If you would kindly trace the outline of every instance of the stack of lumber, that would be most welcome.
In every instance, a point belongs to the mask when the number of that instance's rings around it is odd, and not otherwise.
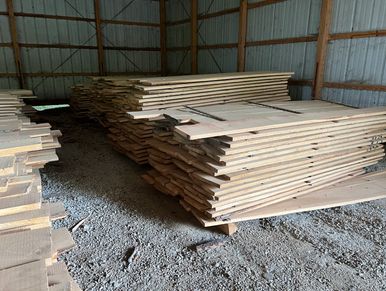
[[[4,98],[7,95],[18,96],[20,100],[21,104],[19,104],[19,108],[20,106],[23,114],[32,119],[36,119],[36,116],[37,112],[31,105],[27,105],[21,100],[35,99],[36,97],[31,90],[21,89],[0,89],[0,93],[3,97],[0,101],[0,113],[3,112],[11,105],[8,100]]]
[[[93,79],[91,83],[83,84],[79,84],[71,88],[72,90],[69,103],[78,118],[94,118],[92,113],[93,105],[93,101],[97,98],[93,98],[95,92],[94,87],[97,83],[97,81]]]
[[[294,102],[268,102],[256,104],[249,102],[171,110],[140,112],[129,112],[130,117],[137,119],[158,118],[154,139],[150,141],[149,162],[154,168],[143,177],[162,192],[182,198],[181,204],[191,211],[205,225],[225,224],[258,216],[254,213],[262,209],[269,209],[284,201],[290,201],[310,193],[365,174],[367,167],[375,164],[385,157],[384,145],[386,134],[386,108],[356,109],[321,101],[296,101]],[[374,197],[364,191],[362,199],[366,200]]]
[[[94,78],[91,84],[75,86],[73,91],[71,104],[80,117],[86,114],[96,119],[109,130],[109,137],[116,149],[140,164],[147,162],[148,140],[152,137],[155,120],[139,121],[128,118],[126,111],[144,111],[207,105],[214,104],[221,104],[249,100],[256,102],[290,100],[288,93],[288,80],[293,73],[282,72],[247,72],[245,73],[230,73],[195,75],[172,77],[112,77]]]
[[[195,75],[172,77],[157,77],[145,79],[139,79],[137,83],[134,87],[135,89],[131,103],[134,110],[151,110],[158,109],[177,108],[187,106],[194,106],[226,103],[245,100],[263,101],[278,100],[289,100],[288,91],[288,80],[293,73],[253,72],[247,72],[245,73],[234,73],[212,74]]]
[[[70,277],[65,265],[57,260],[59,254],[73,247],[74,243],[70,234],[66,229],[52,229],[51,222],[66,216],[63,205],[59,203],[44,203],[42,197],[42,188],[39,170],[47,163],[58,159],[54,149],[61,147],[57,139],[61,132],[51,130],[49,124],[35,124],[22,114],[24,104],[17,94],[11,94],[2,90],[0,94],[0,290],[81,290]]]

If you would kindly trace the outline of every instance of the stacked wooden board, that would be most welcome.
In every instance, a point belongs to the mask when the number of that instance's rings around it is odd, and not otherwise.
[[[74,109],[82,116],[87,115],[96,119],[110,131],[109,135],[110,139],[117,150],[125,154],[138,163],[142,164],[147,162],[147,152],[148,146],[147,141],[152,137],[154,120],[138,121],[127,118],[126,111],[144,111],[207,105],[228,103],[246,100],[253,100],[257,102],[290,100],[288,93],[288,80],[293,73],[281,72],[248,72],[246,73],[230,73],[195,75],[172,77],[112,77],[94,78],[92,83],[74,87],[71,102]]]
[[[93,89],[94,81],[88,84],[79,84],[73,87],[72,88],[72,93],[70,97],[70,105],[79,118],[92,118],[92,112],[91,110],[93,106],[92,100],[94,99],[93,96]]]
[[[132,112],[128,114],[135,119],[158,118],[154,139],[150,141],[149,162],[154,168],[143,177],[162,192],[175,196],[181,196],[181,203],[207,226],[224,224],[245,219],[249,217],[260,217],[255,213],[263,209],[269,211],[284,201],[290,201],[310,193],[365,174],[367,168],[385,157],[384,145],[386,134],[386,108],[356,109],[321,101],[297,101],[295,102],[272,102],[258,103],[248,102],[159,111]],[[375,197],[368,194],[364,190],[362,200],[370,200]],[[385,175],[376,178],[382,179]]]
[[[47,163],[58,159],[55,149],[61,146],[58,141],[59,131],[50,130],[50,124],[35,124],[22,114],[24,104],[17,94],[3,91],[0,94],[0,290],[81,290],[70,277],[65,265],[57,260],[59,254],[73,247],[74,243],[67,229],[51,229],[51,222],[66,216],[63,205],[56,203],[43,203],[42,198],[42,188],[39,170]]]

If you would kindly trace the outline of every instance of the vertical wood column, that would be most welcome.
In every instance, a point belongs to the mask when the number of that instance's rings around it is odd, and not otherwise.
[[[97,42],[98,52],[98,60],[99,74],[101,75],[105,75],[105,60],[104,55],[103,36],[101,26],[100,5],[100,0],[94,0],[95,23],[96,31]]]
[[[198,12],[198,0],[191,0],[191,73],[193,74],[197,74],[198,70],[198,65],[197,61],[198,57],[198,20],[197,16]]]
[[[244,72],[245,70],[245,49],[247,30],[247,24],[248,4],[248,0],[240,0],[239,22],[239,26],[238,45],[238,57],[237,62],[238,72]]]
[[[18,41],[16,22],[16,18],[14,14],[13,0],[8,0],[6,1],[7,5],[7,8],[9,25],[13,51],[15,64],[20,88],[24,89],[26,86],[22,68],[21,57],[20,47]]]
[[[161,63],[161,73],[164,77],[167,73],[167,60],[166,39],[166,7],[165,0],[160,0],[159,12],[160,14],[160,43]]]
[[[326,60],[328,45],[329,35],[331,24],[331,18],[332,12],[333,0],[323,0],[322,4],[320,20],[319,34],[317,44],[317,53],[316,68],[314,84],[313,88],[313,92],[312,92],[314,99],[318,100],[321,98],[321,94],[324,81],[325,64]]]

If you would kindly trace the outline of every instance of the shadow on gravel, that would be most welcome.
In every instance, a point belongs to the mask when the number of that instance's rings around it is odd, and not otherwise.
[[[80,200],[79,202],[90,206],[90,211],[100,211],[92,207],[95,203],[87,203],[95,200],[109,204],[114,203],[124,212],[130,214],[134,213],[157,223],[165,223],[171,226],[177,224],[200,226],[198,222],[180,206],[177,199],[159,192],[142,180],[141,175],[151,168],[147,165],[143,166],[138,165],[125,156],[115,151],[109,143],[106,134],[107,129],[102,128],[95,122],[85,119],[77,119],[68,107],[63,109],[47,110],[39,113],[39,122],[49,122],[53,129],[60,129],[63,135],[60,139],[62,148],[57,150],[59,161],[48,164],[42,171],[43,182],[46,184],[44,188],[56,187],[59,191],[55,194],[59,201],[61,197],[66,196],[70,199]]]

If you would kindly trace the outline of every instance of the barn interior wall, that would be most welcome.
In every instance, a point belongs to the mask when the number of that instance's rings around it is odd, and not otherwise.
[[[386,40],[386,2],[382,0],[331,0],[331,21],[323,76],[322,99],[358,107],[365,107],[386,105]],[[295,73],[290,88],[290,95],[297,100],[307,100],[312,98],[317,67],[318,38],[322,6],[324,0],[311,0],[257,1],[249,0],[247,5],[260,4],[255,8],[248,9],[245,54],[245,71],[264,70],[291,71]],[[198,73],[213,73],[237,71],[240,5],[242,1],[198,0],[198,65]],[[191,17],[190,1],[170,0],[169,7],[175,7],[167,10],[168,30],[168,70],[170,74],[190,73],[190,23],[182,20]],[[182,11],[179,15],[175,14]]]
[[[100,15],[104,65],[102,74],[121,74],[125,73],[144,74],[160,72],[160,29],[159,2],[150,0],[131,1],[123,0],[106,1],[102,0],[66,0],[62,1],[52,0],[26,1],[18,0],[0,0],[0,77],[0,88],[21,88],[18,78],[17,69],[14,59],[11,34],[8,15],[7,2],[12,2],[16,18],[17,40],[20,46],[20,56],[25,88],[33,90],[37,96],[43,100],[55,100],[68,98],[71,85],[86,82],[89,76],[96,76],[101,74],[99,66],[95,3],[99,1],[99,9]],[[62,19],[55,18],[63,15]]]
[[[33,90],[42,99],[67,99],[71,85],[87,81],[88,76],[99,76],[101,72],[96,24],[95,3],[99,1],[103,55],[103,74],[161,74],[160,23],[160,10],[159,1],[149,0],[134,1],[73,0],[58,1],[54,0],[24,1],[20,0],[0,0],[0,88],[21,88],[20,75],[15,62],[13,42],[8,14],[7,3],[12,3],[15,13],[16,39],[20,47],[21,68],[25,87]],[[311,99],[315,92],[317,72],[322,67],[318,63],[319,32],[323,3],[331,1],[331,22],[322,79],[321,98],[360,107],[386,105],[386,5],[385,0],[284,0],[278,1],[248,0],[244,53],[245,52],[245,71],[266,70],[291,71],[295,72],[290,88],[290,95],[297,100]],[[198,73],[233,72],[239,70],[238,59],[240,48],[240,5],[244,0],[166,0],[166,47],[166,72],[170,75],[191,73],[195,60],[192,56],[192,2],[197,1],[197,42],[196,67]]]

